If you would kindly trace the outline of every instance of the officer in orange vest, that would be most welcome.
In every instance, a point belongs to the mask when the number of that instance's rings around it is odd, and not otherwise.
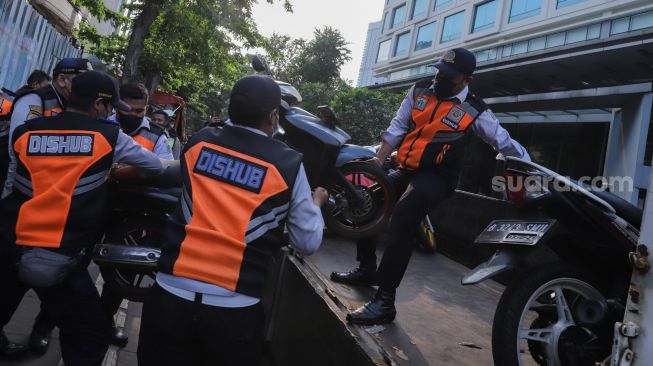
[[[0,166],[3,171],[0,174],[0,187],[1,192],[0,197],[6,197],[12,192],[13,178],[16,168],[16,160],[13,154],[13,150],[9,145],[13,131],[27,120],[43,116],[53,116],[61,112],[65,107],[71,89],[72,81],[78,74],[92,69],[88,60],[81,58],[64,58],[56,64],[53,70],[53,79],[50,84],[38,89],[21,94],[14,100],[10,115],[10,123],[4,134],[0,132]],[[30,338],[30,347],[37,355],[46,352],[49,342],[49,335],[54,326],[45,313],[41,312],[37,317]],[[5,326],[6,321],[0,321],[0,328]],[[10,179],[6,179],[8,173]]]
[[[319,248],[324,224],[319,207],[327,201],[328,193],[322,188],[317,188],[312,196],[302,163],[302,155],[272,137],[278,124],[281,93],[279,87],[270,77],[248,76],[237,82],[233,88],[228,109],[233,126],[205,128],[192,137],[184,147],[181,162],[183,187],[181,200],[165,231],[156,284],[143,308],[138,354],[139,366],[166,366],[210,364],[225,366],[258,365],[261,357],[264,317],[261,301],[271,259],[285,243],[283,239],[284,225],[288,229],[291,245],[305,253],[312,253]]]
[[[456,48],[446,52],[441,59],[433,65],[437,69],[436,78],[419,81],[411,88],[387,130],[382,135],[383,140],[375,161],[380,165],[394,149],[398,148],[398,156],[401,169],[391,177],[400,197],[393,211],[386,240],[386,248],[377,271],[376,265],[375,242],[371,239],[360,240],[357,244],[357,259],[361,265],[348,272],[332,272],[331,277],[332,281],[354,285],[378,285],[379,289],[371,301],[347,315],[348,321],[355,324],[381,324],[393,321],[397,312],[394,305],[396,290],[402,279],[410,259],[419,222],[437,206],[454,192],[463,163],[464,154],[469,134],[473,132],[503,155],[529,159],[528,154],[522,145],[512,139],[483,101],[469,91],[468,84],[472,81],[476,63],[474,54],[463,48]]]
[[[101,234],[107,179],[112,163],[117,162],[137,166],[152,173],[160,173],[166,168],[158,158],[135,143],[132,138],[122,133],[116,123],[105,119],[113,108],[129,111],[129,106],[120,100],[117,81],[107,75],[93,70],[74,78],[65,111],[52,117],[41,117],[27,121],[12,131],[11,147],[16,158],[16,170],[11,172],[14,183],[11,194],[2,200],[0,249],[3,253],[0,267],[3,319],[6,315],[6,303],[27,290],[27,286],[34,288],[42,301],[44,310],[59,328],[63,362],[69,366],[101,365],[109,343],[110,325],[103,311],[96,288],[87,270],[88,253]],[[18,271],[13,270],[12,258],[18,258]]]
[[[118,111],[112,118],[120,123],[123,132],[131,136],[142,146],[162,159],[169,160],[174,160],[171,148],[168,142],[168,134],[164,128],[150,122],[146,116],[149,93],[143,84],[137,83],[130,83],[121,85],[120,90],[122,98],[132,108],[131,112],[124,112]]]

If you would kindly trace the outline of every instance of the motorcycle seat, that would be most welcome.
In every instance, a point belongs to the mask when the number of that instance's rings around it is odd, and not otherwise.
[[[634,226],[639,230],[641,226],[643,211],[639,208],[612,193],[594,188],[591,189],[593,194],[607,202],[615,209],[617,214]]]

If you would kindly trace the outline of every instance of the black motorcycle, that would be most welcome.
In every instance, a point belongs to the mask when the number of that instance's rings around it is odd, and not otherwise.
[[[395,194],[390,182],[382,169],[375,164],[367,161],[375,157],[375,153],[362,146],[347,144],[352,138],[338,126],[340,122],[333,111],[327,106],[318,107],[320,118],[296,106],[303,100],[300,94],[292,85],[277,80],[284,102],[280,109],[280,125],[283,131],[276,137],[303,154],[303,162],[311,188],[319,186],[325,187],[329,193],[329,199],[323,210],[323,217],[326,225],[330,231],[341,236],[354,239],[372,236],[385,228],[395,201]],[[269,70],[258,57],[254,55],[252,65],[256,71],[272,75]]]
[[[154,284],[157,262],[160,255],[160,242],[167,219],[175,207],[181,192],[181,178],[178,161],[173,161],[162,175],[154,176],[137,175],[127,178],[120,178],[110,184],[110,198],[108,204],[105,233],[100,244],[95,247],[93,259],[99,265],[102,276],[105,282],[128,300],[142,302],[149,288]]]
[[[474,269],[462,280],[463,285],[475,284],[508,271],[513,275],[500,300],[493,321],[492,344],[494,363],[499,366],[534,365],[594,365],[610,355],[615,321],[623,318],[624,309],[631,271],[628,254],[635,251],[642,218],[641,210],[611,193],[596,189],[567,178],[537,164],[514,158],[506,158],[503,180],[508,200],[518,205],[521,217],[514,220],[493,220],[474,242],[479,245],[497,247],[496,251],[491,258]]]

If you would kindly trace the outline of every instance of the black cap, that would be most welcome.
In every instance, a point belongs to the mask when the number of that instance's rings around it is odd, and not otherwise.
[[[242,78],[236,82],[231,92],[230,99],[230,103],[237,100],[239,107],[256,109],[267,112],[279,107],[281,103],[281,92],[279,87],[273,79],[267,76],[255,75],[251,75]]]
[[[464,48],[456,48],[446,52],[438,62],[434,64],[428,65],[429,66],[435,67],[446,76],[454,76],[459,74],[472,75],[476,66],[476,59],[473,53]]]
[[[99,98],[103,98],[110,101],[113,106],[117,109],[127,112],[131,112],[131,107],[120,99],[119,88],[118,83],[116,79],[104,73],[97,71],[88,71],[74,78],[72,82],[71,95],[71,99],[77,97],[90,97],[94,99]]]
[[[64,58],[55,65],[53,72],[53,78],[62,73],[67,74],[76,74],[84,72],[93,70],[92,66],[88,59],[84,58]]]

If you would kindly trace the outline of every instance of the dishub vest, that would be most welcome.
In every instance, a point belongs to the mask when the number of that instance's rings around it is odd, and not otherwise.
[[[448,166],[457,170],[461,168],[464,155],[464,148],[467,144],[470,128],[483,111],[487,110],[487,105],[479,98],[473,95],[468,95],[467,100],[461,103],[456,100],[439,100],[430,87],[433,79],[416,82],[413,92],[413,106],[411,118],[411,129],[404,138],[398,150],[397,156],[401,167],[410,170],[438,166]]]
[[[10,216],[16,219],[15,233],[17,245],[53,248],[90,246],[95,243],[102,227],[102,219],[106,197],[106,180],[112,164],[115,146],[120,127],[111,121],[97,120],[81,114],[64,112],[54,117],[33,119],[18,127],[12,136],[12,144],[16,157],[17,166],[12,193],[3,203]]]
[[[258,298],[262,297],[271,259],[285,243],[282,238],[284,225],[289,209],[292,190],[302,159],[301,155],[281,142],[238,127],[225,126],[224,128],[205,128],[195,135],[184,148],[181,163],[183,189],[178,208],[174,212],[164,236],[163,252],[158,266],[163,272],[216,285],[235,292]]]

